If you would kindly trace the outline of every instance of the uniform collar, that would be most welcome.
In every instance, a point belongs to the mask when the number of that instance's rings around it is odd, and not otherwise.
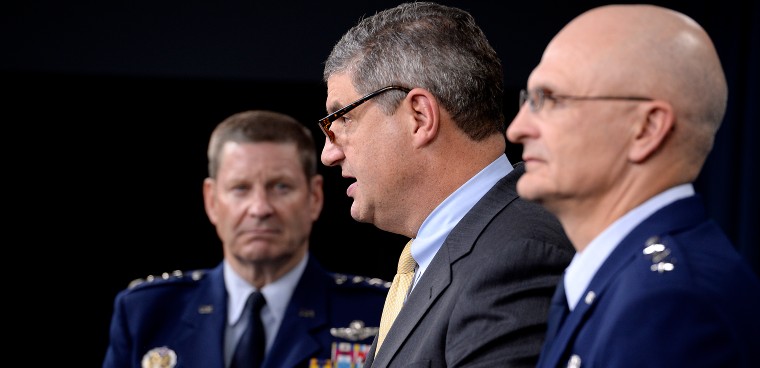
[[[277,326],[282,320],[286,309],[295,288],[305,269],[309,256],[308,251],[303,258],[294,268],[279,279],[271,283],[266,285],[260,290],[267,301],[266,308],[273,318],[277,321]],[[223,270],[225,286],[227,290],[228,296],[227,322],[231,326],[237,323],[240,319],[248,296],[257,289],[251,285],[237,274],[225,260],[223,263]]]

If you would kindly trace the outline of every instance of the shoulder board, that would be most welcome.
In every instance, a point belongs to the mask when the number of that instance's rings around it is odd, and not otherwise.
[[[157,284],[165,282],[185,280],[190,281],[196,281],[202,279],[205,274],[206,270],[196,270],[188,272],[183,272],[179,270],[176,270],[170,273],[166,272],[159,275],[150,275],[144,278],[139,278],[132,281],[128,284],[128,289],[132,289],[138,286],[142,285]]]
[[[334,280],[337,285],[366,285],[388,289],[390,288],[391,282],[386,281],[379,278],[372,278],[356,275],[351,275],[335,273],[333,275]]]
[[[645,262],[648,266],[649,270],[660,274],[674,270],[676,266],[676,261],[673,256],[672,251],[662,239],[658,236],[652,236],[646,241],[641,255],[652,263]]]

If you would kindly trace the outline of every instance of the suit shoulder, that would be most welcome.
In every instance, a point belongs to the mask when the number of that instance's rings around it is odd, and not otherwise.
[[[160,287],[190,284],[196,283],[204,278],[207,273],[207,270],[200,270],[184,271],[176,270],[172,272],[167,272],[157,275],[150,275],[144,278],[139,278],[132,281],[128,284],[127,289],[128,292],[132,292]]]
[[[386,281],[379,278],[372,278],[359,275],[354,275],[338,273],[331,273],[335,286],[342,289],[357,289],[378,290],[386,293],[390,287],[391,282]]]

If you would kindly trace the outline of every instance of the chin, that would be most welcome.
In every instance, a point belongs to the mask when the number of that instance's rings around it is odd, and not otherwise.
[[[518,195],[522,198],[526,200],[535,201],[539,200],[539,197],[536,183],[530,180],[529,174],[525,173],[518,181],[516,187]]]
[[[358,222],[367,223],[371,222],[365,212],[361,211],[355,199],[351,206],[350,213],[351,217]]]
[[[367,222],[367,221],[358,211],[354,211],[354,210],[352,206],[351,212],[351,216],[355,221],[360,222]]]

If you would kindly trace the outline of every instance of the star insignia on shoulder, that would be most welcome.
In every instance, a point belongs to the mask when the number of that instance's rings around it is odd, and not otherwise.
[[[654,236],[648,239],[643,250],[643,254],[649,258],[653,262],[649,269],[653,272],[663,273],[665,272],[672,271],[675,267],[675,261],[671,256],[671,251],[660,241],[659,237]]]
[[[363,283],[374,286],[380,286],[386,288],[390,288],[391,282],[386,281],[379,278],[372,278],[356,275],[350,276],[345,274],[335,273],[333,276],[336,284],[340,285],[347,284],[358,284]]]
[[[128,286],[128,290],[140,285],[147,283],[152,283],[161,280],[181,279],[186,278],[191,279],[194,281],[200,280],[204,276],[205,272],[202,270],[196,270],[188,273],[184,273],[180,270],[176,270],[170,273],[166,272],[159,275],[150,275],[144,278],[139,278],[131,281]]]

